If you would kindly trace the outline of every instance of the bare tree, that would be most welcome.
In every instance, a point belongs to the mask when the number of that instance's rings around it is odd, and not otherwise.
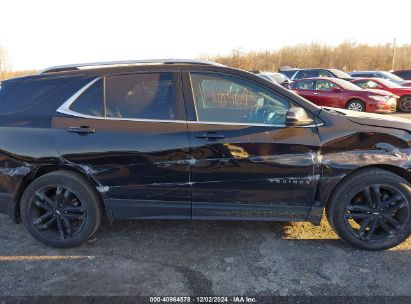
[[[209,56],[208,59],[216,61],[226,65],[248,70],[269,70],[274,71],[283,66],[290,66],[300,68],[311,68],[315,67],[336,68],[347,71],[368,69],[377,70],[388,70],[391,68],[392,56],[392,45],[388,44],[376,45],[361,44],[356,41],[347,40],[336,46],[331,46],[319,43],[302,44],[291,46],[285,46],[278,50],[243,53],[238,50],[234,50],[231,54],[224,56]],[[408,69],[411,68],[411,44],[404,44],[396,47],[396,68]]]
[[[0,81],[6,79],[8,76],[9,68],[8,61],[8,57],[6,49],[0,46]]]

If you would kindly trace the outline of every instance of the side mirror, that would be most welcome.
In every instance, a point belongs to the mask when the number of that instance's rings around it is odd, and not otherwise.
[[[341,91],[341,89],[336,87],[334,87],[330,90],[335,93],[340,93]]]
[[[291,106],[286,115],[286,125],[291,126],[302,126],[309,125],[314,123],[313,119],[308,116],[306,111],[303,108],[295,106]]]

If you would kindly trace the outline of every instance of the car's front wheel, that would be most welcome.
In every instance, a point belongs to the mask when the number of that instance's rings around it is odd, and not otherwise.
[[[56,171],[44,175],[33,181],[26,189],[23,194],[20,205],[21,216],[24,224],[30,233],[38,240],[52,247],[64,248],[77,246],[87,241],[92,234],[98,229],[101,221],[101,210],[98,196],[96,192],[84,177],[77,173],[68,171]]]
[[[346,106],[346,109],[354,111],[363,112],[365,111],[365,107],[364,103],[360,100],[356,99],[349,101]]]
[[[397,246],[409,237],[411,233],[411,187],[409,183],[399,176],[385,170],[379,169],[365,169],[348,177],[337,187],[326,208],[327,216],[334,231],[339,235],[342,240],[351,245],[358,248],[368,250],[381,250],[391,248]]]
[[[404,112],[411,112],[411,95],[405,95],[407,96],[403,96],[399,99],[397,107],[399,111]]]

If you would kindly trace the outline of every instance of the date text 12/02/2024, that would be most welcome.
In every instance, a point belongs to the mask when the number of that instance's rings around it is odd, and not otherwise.
[[[256,303],[257,299],[253,297],[241,296],[236,296],[228,297],[224,296],[220,297],[216,296],[206,296],[188,297],[184,296],[180,297],[169,297],[150,297],[150,303]]]

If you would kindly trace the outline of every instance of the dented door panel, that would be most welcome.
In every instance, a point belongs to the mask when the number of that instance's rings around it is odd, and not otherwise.
[[[193,161],[191,177],[193,188],[193,217],[200,217],[259,218],[306,218],[314,200],[320,176],[320,166],[316,164],[319,151],[319,138],[316,127],[308,128],[297,128],[262,126],[244,126],[192,123],[188,123]],[[214,132],[224,135],[224,139],[206,140],[196,136],[208,132]]]

